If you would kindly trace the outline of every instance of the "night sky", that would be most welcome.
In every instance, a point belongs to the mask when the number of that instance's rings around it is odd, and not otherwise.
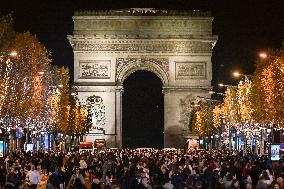
[[[0,14],[3,15],[13,12],[15,21],[15,29],[20,32],[25,31],[29,31],[37,36],[38,38],[51,52],[54,64],[69,67],[72,74],[73,66],[73,54],[72,49],[66,37],[68,34],[72,34],[73,28],[72,16],[75,10],[82,10],[122,8],[138,7],[147,8],[147,7],[165,9],[190,10],[197,9],[207,11],[211,11],[214,17],[213,28],[213,34],[219,36],[218,41],[213,51],[212,61],[213,65],[213,78],[212,85],[216,86],[218,82],[223,82],[227,84],[235,84],[239,81],[231,77],[232,71],[237,70],[245,74],[252,74],[254,70],[254,66],[258,58],[259,52],[268,48],[279,48],[284,37],[284,0],[278,0],[197,0],[193,1],[189,0],[119,0],[92,0],[87,1],[81,0],[67,0],[47,1],[41,0],[37,1],[31,0],[0,0]]]

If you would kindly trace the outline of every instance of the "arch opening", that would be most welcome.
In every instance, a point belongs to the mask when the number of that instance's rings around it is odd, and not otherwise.
[[[145,147],[162,148],[164,144],[164,98],[162,92],[163,84],[161,80],[157,75],[152,72],[144,70],[141,70],[130,73],[123,83],[124,91],[122,98],[122,146],[130,148],[141,148]]]

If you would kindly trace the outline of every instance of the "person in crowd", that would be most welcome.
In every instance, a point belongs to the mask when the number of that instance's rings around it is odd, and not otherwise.
[[[86,189],[86,187],[82,182],[80,178],[75,178],[74,183],[67,188],[70,189]]]
[[[148,178],[149,177],[144,176],[143,178],[142,176],[141,183],[137,185],[139,186],[136,188],[141,189],[152,189],[152,187]]]
[[[269,187],[273,181],[273,179],[272,175],[270,175],[268,170],[263,170],[260,176],[258,181],[256,189],[257,187],[257,189],[261,189],[265,188],[264,189]]]
[[[271,187],[269,188],[274,189],[281,189],[281,187],[280,183],[276,182],[278,181],[274,181],[271,183]]]
[[[17,189],[22,189],[23,187],[23,183],[24,185],[23,181],[25,177],[25,175],[23,169],[21,172],[21,167],[17,167],[20,165],[16,166],[15,165],[12,169],[14,178],[14,182]]]
[[[170,178],[166,177],[168,178],[165,178],[165,182],[163,186],[162,187],[162,188],[167,189],[174,189],[174,186],[171,182]]]
[[[6,181],[6,178],[7,172],[3,164],[1,164],[0,167],[0,187],[2,188],[4,185]]]
[[[87,168],[87,164],[85,160],[83,159],[81,159],[79,163],[80,172],[83,176],[85,179],[85,172]]]
[[[12,172],[9,172],[6,177],[6,181],[3,187],[5,189],[16,189],[16,186],[14,180],[14,176]]]
[[[85,182],[84,183],[84,178],[82,174],[81,175],[79,167],[75,167],[75,172],[71,177],[67,187],[69,189],[71,189],[77,184],[79,187],[78,183],[74,183],[77,182],[78,182],[78,180],[80,181],[83,186]]]
[[[91,189],[99,189],[100,184],[100,180],[98,178],[94,177],[92,179]]]
[[[53,188],[58,189],[63,188],[64,179],[62,173],[56,169],[56,171],[52,173],[49,177],[47,181],[47,189],[55,189]]]
[[[238,181],[235,176],[234,177],[231,173],[227,173],[227,174],[223,179],[223,184],[225,189],[238,188],[239,184]]]
[[[31,170],[27,172],[29,173],[26,174],[26,178],[28,181],[28,188],[31,189],[36,189],[37,187],[40,183],[40,175],[38,171],[36,169],[35,165],[31,165]]]

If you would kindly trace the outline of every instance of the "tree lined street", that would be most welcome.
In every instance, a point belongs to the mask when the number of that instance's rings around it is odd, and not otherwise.
[[[65,142],[68,141],[69,146],[74,144],[78,139],[74,138],[80,134],[86,132],[87,118],[87,109],[80,106],[76,93],[76,88],[70,87],[69,74],[69,69],[53,65],[48,50],[38,41],[36,37],[28,32],[18,33],[13,30],[13,18],[10,15],[0,18],[1,31],[0,32],[0,91],[0,121],[2,132],[2,136],[11,151],[23,149],[29,143],[34,144],[34,149],[37,150],[44,147],[45,140],[49,140],[47,149],[56,148],[66,148]]]

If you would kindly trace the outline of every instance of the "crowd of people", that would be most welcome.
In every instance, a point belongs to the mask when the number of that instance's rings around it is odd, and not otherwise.
[[[284,188],[284,162],[279,161],[277,165],[271,162],[267,156],[260,157],[252,154],[245,155],[241,152],[230,152],[226,150],[214,151],[202,151],[194,150],[186,151],[182,150],[126,149],[105,149],[92,152],[79,153],[79,152],[66,153],[62,152],[54,152],[20,153],[11,153],[2,160],[0,170],[0,182],[1,188],[14,189],[20,189],[24,188],[35,189],[40,187],[41,181],[41,177],[44,176],[48,178],[45,185],[46,189],[83,189],[87,188],[96,189],[181,189],[187,188],[216,189],[280,189]]]

